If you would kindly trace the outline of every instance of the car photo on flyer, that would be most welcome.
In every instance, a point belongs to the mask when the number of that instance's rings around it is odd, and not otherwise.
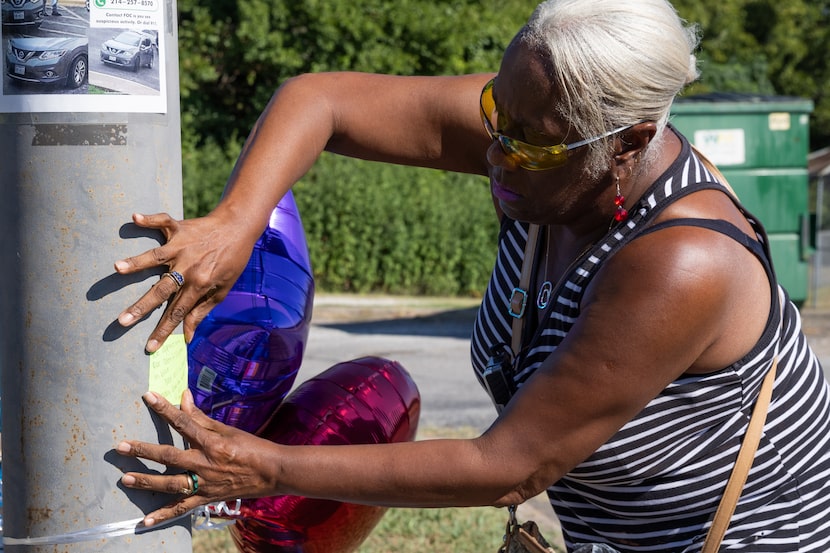
[[[82,111],[145,112],[166,113],[164,20],[161,0],[3,0],[0,39],[2,47],[2,79],[0,86],[0,112],[69,112]]]

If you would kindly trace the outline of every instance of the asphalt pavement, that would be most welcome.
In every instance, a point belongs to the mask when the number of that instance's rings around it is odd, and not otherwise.
[[[395,360],[408,370],[419,388],[422,404],[420,427],[455,428],[468,427],[477,431],[485,430],[494,419],[496,413],[487,396],[476,380],[471,366],[469,351],[470,335],[478,302],[471,299],[448,299],[349,295],[337,296],[316,295],[314,313],[304,360],[297,379],[299,383],[337,363],[365,356],[378,356]]]
[[[470,363],[469,348],[470,335],[478,304],[478,300],[409,297],[344,295],[320,295],[315,298],[314,313],[303,365],[297,379],[299,383],[339,362],[370,355],[386,357],[398,361],[409,371],[419,388],[422,402],[421,428],[469,428],[479,432],[486,429],[495,418],[495,411],[486,394],[475,379]],[[827,375],[830,367],[830,309],[804,306],[802,310],[803,328]]]

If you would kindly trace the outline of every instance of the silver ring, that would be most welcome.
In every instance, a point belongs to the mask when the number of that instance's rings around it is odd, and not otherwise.
[[[177,286],[177,290],[181,288],[184,284],[184,278],[182,274],[176,271],[171,271],[164,274],[163,276],[169,277],[175,282]]]

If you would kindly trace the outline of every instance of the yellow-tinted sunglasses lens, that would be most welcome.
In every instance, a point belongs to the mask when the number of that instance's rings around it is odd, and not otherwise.
[[[480,101],[480,106],[482,121],[490,137],[498,142],[503,152],[513,163],[525,169],[534,171],[550,169],[564,165],[568,158],[568,147],[563,144],[552,146],[537,146],[504,135],[494,129],[494,121],[497,121],[497,112],[493,96],[494,80],[490,80],[483,88]]]
[[[568,151],[567,146],[563,145],[544,147],[532,145],[519,140],[508,137],[496,132],[494,137],[499,143],[504,153],[521,167],[528,170],[545,170],[561,166],[567,163],[568,157]]]

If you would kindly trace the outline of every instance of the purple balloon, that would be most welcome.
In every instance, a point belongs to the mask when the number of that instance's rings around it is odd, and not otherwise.
[[[188,383],[197,406],[214,419],[253,433],[263,426],[292,387],[301,363],[309,330],[314,292],[314,285],[303,227],[293,196],[289,192],[272,212],[268,226],[255,245],[247,266],[224,300],[213,309],[197,328],[188,348]]]
[[[289,445],[323,445],[387,443],[409,441],[415,439],[420,411],[420,396],[416,385],[407,372],[399,363],[380,358],[368,357],[338,364],[298,386],[284,401],[259,435],[277,443]],[[385,508],[294,496],[275,496],[243,500],[240,517],[230,530],[238,549],[243,553],[344,553],[356,549],[369,534],[385,512]]]

